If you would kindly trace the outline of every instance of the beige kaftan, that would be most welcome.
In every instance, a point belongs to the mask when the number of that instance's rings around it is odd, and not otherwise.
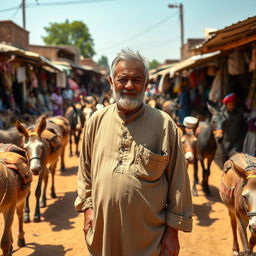
[[[94,211],[94,221],[92,229],[87,233],[86,240],[89,252],[94,256],[158,256],[160,252],[160,242],[166,225],[188,232],[192,230],[192,202],[189,181],[182,150],[175,123],[166,113],[145,105],[131,117],[127,119],[117,108],[115,103],[93,114],[84,131],[78,175],[78,196],[75,202],[76,211],[82,211],[91,206]]]

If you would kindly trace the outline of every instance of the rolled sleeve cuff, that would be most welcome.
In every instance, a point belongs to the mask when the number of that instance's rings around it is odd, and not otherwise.
[[[87,200],[81,200],[81,198],[79,197],[77,197],[74,204],[75,208],[77,212],[83,212],[87,209],[89,208],[93,208],[92,199],[91,197],[86,199]]]
[[[186,232],[191,232],[192,230],[192,224],[193,222],[192,217],[189,218],[173,214],[174,213],[167,213],[166,220],[166,225],[170,226],[178,230]]]

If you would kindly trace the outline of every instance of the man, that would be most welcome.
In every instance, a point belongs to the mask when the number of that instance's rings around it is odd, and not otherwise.
[[[148,81],[148,70],[144,58],[139,54],[128,49],[120,52],[114,60],[111,67],[111,75],[109,79],[116,103],[95,112],[90,119],[84,131],[78,175],[78,196],[75,202],[76,211],[84,212],[84,230],[88,249],[91,256],[177,256],[179,252],[178,230],[190,232],[192,228],[192,202],[188,176],[185,165],[184,157],[176,125],[168,115],[163,112],[143,104],[143,100]]]
[[[247,126],[246,128],[246,123],[243,110],[237,106],[237,101],[236,96],[234,93],[230,93],[223,98],[223,105],[222,110],[224,115],[226,119],[223,124],[223,128],[224,132],[223,141],[224,153],[226,157],[226,159],[235,152],[241,152],[242,150],[243,142],[246,132]]]

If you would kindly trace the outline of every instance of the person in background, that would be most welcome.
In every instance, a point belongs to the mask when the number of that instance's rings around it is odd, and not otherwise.
[[[179,107],[178,112],[178,122],[179,124],[183,124],[183,121],[185,117],[191,115],[191,103],[190,92],[187,84],[182,84],[181,88],[181,92],[179,96],[178,97],[178,103]]]
[[[63,115],[63,100],[61,95],[61,91],[60,88],[56,87],[53,91],[51,95],[50,100],[52,104],[52,108],[53,114],[54,116],[59,115]]]
[[[74,93],[73,91],[70,87],[70,86],[68,82],[66,88],[62,91],[63,105],[64,113],[66,109],[73,104],[74,97]]]
[[[37,100],[35,94],[33,90],[30,90],[28,94],[28,97],[27,98],[25,111],[30,114],[33,115],[37,116],[39,115],[39,111],[37,107]]]
[[[176,124],[167,114],[143,103],[145,93],[148,83],[148,65],[144,58],[137,52],[127,49],[120,52],[114,60],[111,67],[111,74],[109,78],[115,103],[110,105],[95,112],[88,121],[83,133],[83,137],[78,174],[78,196],[75,202],[76,211],[84,213],[84,233],[90,256],[165,256],[179,256],[179,247],[178,230],[188,232],[192,231],[192,217],[193,211],[189,179],[181,143]]]
[[[223,145],[224,153],[226,156],[227,159],[232,153],[236,152],[240,152],[242,151],[243,143],[246,133],[247,129],[246,119],[245,118],[243,109],[237,105],[237,98],[235,94],[234,93],[230,93],[224,97],[222,101],[223,105],[221,109],[226,119],[223,124],[223,128],[224,132],[222,144]]]

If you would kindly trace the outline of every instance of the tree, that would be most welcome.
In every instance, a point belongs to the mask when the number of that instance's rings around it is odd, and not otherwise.
[[[74,21],[70,23],[68,19],[63,23],[49,23],[49,25],[44,28],[48,35],[41,37],[46,45],[53,45],[60,46],[69,45],[78,47],[81,51],[81,54],[85,57],[92,58],[95,54],[94,43],[88,28],[86,24],[81,21]]]
[[[107,57],[103,55],[104,56],[100,56],[102,57],[98,60],[98,65],[109,70],[108,58]]]
[[[157,60],[153,59],[154,60],[150,61],[149,65],[149,69],[154,69],[155,68],[160,64]]]

